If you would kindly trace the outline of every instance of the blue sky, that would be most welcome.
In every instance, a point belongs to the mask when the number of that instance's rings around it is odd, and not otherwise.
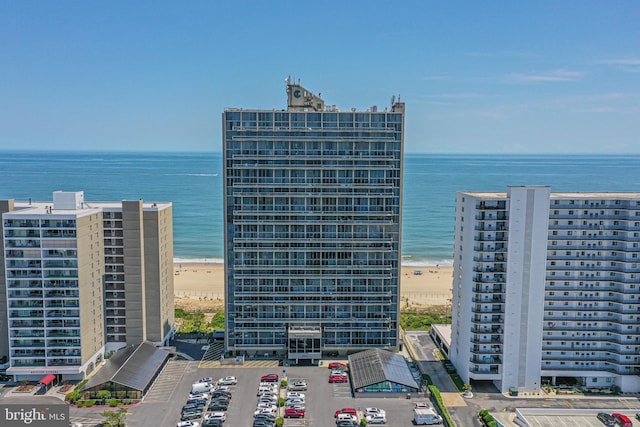
[[[220,115],[225,107],[286,108],[285,76],[299,77],[303,85],[342,109],[388,106],[392,95],[400,95],[407,104],[405,152],[414,153],[640,153],[640,1],[485,1],[327,1],[317,2],[253,1],[20,1],[0,0],[0,149],[221,151]]]

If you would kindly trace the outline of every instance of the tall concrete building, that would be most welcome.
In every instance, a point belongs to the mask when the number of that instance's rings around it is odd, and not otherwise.
[[[45,374],[55,374],[64,379],[81,379],[94,369],[108,351],[147,340],[162,344],[168,340],[174,325],[173,296],[173,252],[171,203],[145,203],[141,201],[114,203],[89,203],[84,200],[84,192],[53,192],[53,202],[15,202],[11,200],[0,201],[3,256],[0,261],[0,354],[9,358],[7,373],[18,379],[38,380]]]
[[[640,193],[551,193],[549,187],[508,187],[507,193],[457,193],[453,297],[453,318],[450,357],[464,381],[477,380],[491,381],[503,392],[513,388],[523,391],[535,391],[545,384],[578,384],[584,387],[617,389],[627,392],[640,392],[640,225]]]
[[[276,355],[295,360],[317,360],[324,354],[344,354],[370,348],[397,349],[398,331],[404,119],[404,103],[393,100],[389,110],[340,111],[289,78],[287,84],[288,110],[268,110],[226,109],[223,114],[225,250],[226,349],[234,354]]]

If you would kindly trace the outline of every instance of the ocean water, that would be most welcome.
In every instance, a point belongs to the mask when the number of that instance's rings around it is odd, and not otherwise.
[[[51,200],[53,190],[84,191],[86,201],[115,201],[122,200],[169,201],[173,203],[174,227],[174,254],[177,260],[192,260],[223,261],[222,161],[220,153],[122,153],[14,152],[0,151],[0,199],[33,200]],[[406,154],[404,177],[403,238],[403,265],[452,264],[456,191],[506,191],[507,185],[550,185],[552,191],[640,191],[640,156],[440,155],[418,155]]]

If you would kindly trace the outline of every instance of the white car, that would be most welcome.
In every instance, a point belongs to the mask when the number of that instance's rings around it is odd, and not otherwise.
[[[194,421],[182,421],[177,423],[177,427],[199,427],[200,424],[198,422]]]
[[[270,403],[264,402],[266,403],[258,403],[257,408],[259,410],[265,409],[266,410],[274,410],[274,412],[277,408],[277,406]]]
[[[431,408],[431,405],[427,402],[415,402],[414,407],[415,408]]]
[[[190,393],[189,395],[189,399],[207,399],[209,398],[209,394],[205,393]]]
[[[364,412],[365,412],[365,416],[370,415],[380,415],[384,417],[386,415],[386,411],[383,410],[378,408],[372,407],[370,408],[366,408]]]
[[[226,420],[226,416],[225,412],[214,412],[210,413],[207,413],[204,418],[205,420],[214,419],[219,419],[224,422]]]
[[[330,376],[341,376],[345,377],[348,375],[343,371],[335,370],[331,372]]]
[[[266,414],[275,415],[277,411],[277,410],[275,406],[272,406],[272,409],[258,409],[254,412],[254,416],[260,414]]]
[[[210,385],[214,381],[212,377],[205,377],[201,379],[197,382],[206,383],[210,383]]]
[[[293,404],[303,404],[305,403],[305,399],[299,398],[292,398],[290,399],[286,399],[285,402],[286,405]]]
[[[366,415],[366,417],[365,418],[368,424],[386,424],[386,419],[384,415],[378,414],[372,414],[370,415]]]
[[[357,417],[353,415],[345,413],[341,413],[336,416],[336,423],[340,422],[341,421],[348,421],[357,422]]]
[[[300,398],[304,399],[305,398],[305,394],[297,392],[289,392],[286,394],[286,398],[288,399],[293,398]]]
[[[237,383],[237,378],[234,376],[226,376],[228,377],[221,378],[218,380],[218,384],[223,385],[236,385]]]
[[[210,391],[230,391],[230,387],[227,385],[219,385],[217,386]]]

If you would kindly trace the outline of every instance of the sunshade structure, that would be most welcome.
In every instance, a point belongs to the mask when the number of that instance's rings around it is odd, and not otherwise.
[[[379,349],[373,349],[353,354],[349,356],[349,366],[354,394],[356,395],[372,397],[379,395],[382,397],[383,395],[400,393],[413,393],[419,391],[419,386],[414,378],[408,365],[405,359],[402,355]]]
[[[112,356],[99,371],[94,374],[81,390],[85,398],[95,398],[98,391],[103,390],[109,390],[113,398],[141,399],[147,392],[169,357],[169,353],[165,350],[159,349],[149,342],[144,342],[136,346],[131,346],[121,349]]]

